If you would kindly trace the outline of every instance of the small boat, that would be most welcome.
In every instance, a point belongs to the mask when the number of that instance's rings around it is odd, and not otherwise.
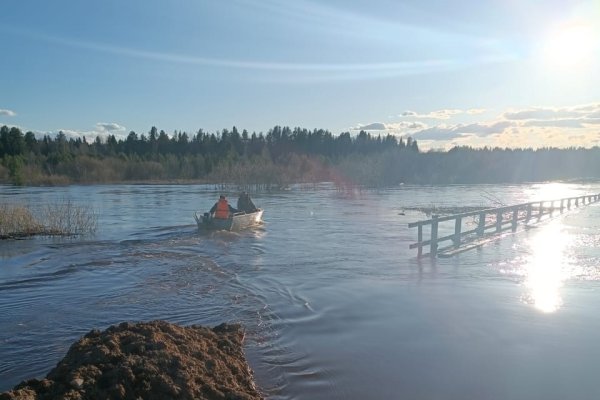
[[[214,218],[214,216],[207,212],[200,216],[198,212],[193,215],[196,221],[199,229],[221,230],[236,231],[257,226],[262,224],[262,217],[264,210],[258,209],[255,211],[250,213],[240,212],[233,214],[228,219]]]

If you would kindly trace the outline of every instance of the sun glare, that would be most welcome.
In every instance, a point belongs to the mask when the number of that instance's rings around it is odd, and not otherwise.
[[[563,303],[560,292],[563,282],[567,277],[566,267],[569,261],[565,252],[571,239],[563,230],[559,222],[555,221],[549,225],[542,228],[531,241],[531,249],[532,253],[527,263],[527,278],[525,284],[529,291],[528,300],[535,308],[545,313],[550,313],[559,309]]]
[[[527,201],[554,200],[559,200],[565,198],[574,197],[582,195],[575,185],[567,183],[557,182],[550,183],[546,183],[533,185],[530,190],[525,191]]]
[[[580,24],[562,26],[549,36],[546,42],[543,50],[545,63],[551,68],[568,69],[576,69],[589,63],[592,59],[594,51],[595,39],[594,31],[591,26]]]

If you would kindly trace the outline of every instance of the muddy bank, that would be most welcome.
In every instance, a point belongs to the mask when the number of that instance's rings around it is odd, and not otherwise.
[[[67,354],[43,380],[32,379],[21,383],[11,391],[0,394],[0,400],[11,399],[230,399],[250,400],[263,398],[255,387],[251,371],[245,360],[242,347],[244,335],[240,326],[223,324],[212,329],[199,326],[184,327],[161,321],[144,323],[122,323],[103,331],[93,330],[71,346]]]

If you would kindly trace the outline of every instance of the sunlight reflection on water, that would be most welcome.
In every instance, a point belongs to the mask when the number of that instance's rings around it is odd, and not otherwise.
[[[523,191],[527,199],[526,201],[551,200],[557,200],[563,198],[575,197],[587,194],[587,192],[582,192],[580,185],[574,185],[571,183],[554,182],[550,183],[545,183],[535,184]]]
[[[544,313],[550,313],[559,309],[562,304],[561,289],[564,281],[570,277],[569,266],[570,260],[566,251],[573,237],[567,233],[559,221],[553,221],[533,237],[530,241],[531,254],[526,261],[526,274],[525,287],[529,290],[525,297],[525,301]]]

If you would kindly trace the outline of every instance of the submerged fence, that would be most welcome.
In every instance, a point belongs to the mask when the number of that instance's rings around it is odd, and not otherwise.
[[[417,242],[410,244],[409,249],[418,249],[418,257],[422,257],[424,247],[429,246],[429,253],[425,254],[433,257],[440,256],[448,256],[481,245],[480,240],[494,236],[509,230],[513,232],[517,231],[518,227],[541,221],[544,216],[551,218],[556,211],[561,213],[572,208],[597,202],[600,200],[600,194],[596,194],[555,200],[539,201],[482,210],[440,217],[433,214],[432,219],[409,223],[409,228],[417,227]],[[441,223],[448,224],[454,222],[454,233],[442,237],[438,235]],[[430,239],[423,240],[423,232],[425,226],[430,226]],[[472,218],[476,223],[471,222],[471,226],[465,223],[466,218]],[[449,242],[449,246],[441,247],[445,242]],[[470,229],[464,230],[465,226]]]

